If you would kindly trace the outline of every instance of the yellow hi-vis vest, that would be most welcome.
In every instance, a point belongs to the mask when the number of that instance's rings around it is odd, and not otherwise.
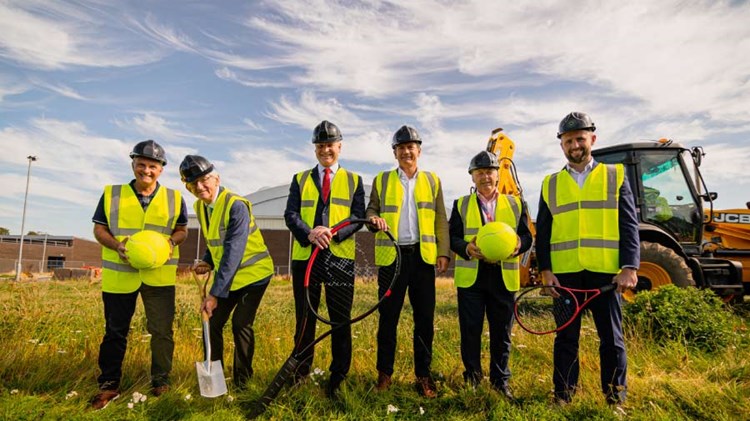
[[[180,192],[160,186],[144,212],[142,207],[135,193],[129,184],[104,186],[104,210],[107,218],[109,231],[119,241],[142,230],[150,230],[158,232],[168,238],[174,230],[182,202]],[[102,291],[110,293],[130,293],[136,291],[142,283],[152,286],[175,286],[177,265],[179,258],[179,247],[175,246],[171,257],[162,267],[140,270],[136,269],[120,259],[117,251],[102,246]]]
[[[437,259],[437,240],[435,232],[436,208],[436,202],[440,185],[440,179],[434,173],[425,171],[418,171],[414,192],[417,211],[417,215],[420,238],[420,250],[422,259],[429,264],[435,264]],[[376,178],[375,183],[379,191],[380,203],[380,217],[385,220],[394,238],[398,241],[398,230],[402,209],[404,190],[399,178],[398,169],[379,173]],[[376,255],[376,266],[386,266],[392,264],[396,257],[396,253],[386,235],[379,231],[375,236]]]
[[[207,213],[205,205],[199,200],[194,203],[194,208],[199,220],[202,232],[204,236],[213,261],[214,270],[218,270],[224,251],[224,242],[229,221],[229,216],[232,205],[238,200],[247,206],[250,218],[249,233],[242,260],[229,289],[233,291],[262,280],[274,274],[274,268],[272,259],[265,244],[260,230],[256,224],[252,211],[252,204],[244,198],[231,192],[225,188],[217,196],[212,214],[209,220],[206,219]]]
[[[477,234],[483,224],[477,200],[476,193],[459,198],[457,205],[463,223],[464,235],[464,240],[470,242]],[[495,211],[495,221],[503,222],[517,230],[521,215],[521,203],[520,198],[510,195],[498,195]],[[478,272],[479,261],[475,259],[467,260],[456,253],[454,282],[457,287],[464,288],[470,287],[475,283]],[[507,291],[517,291],[520,287],[520,257],[517,256],[501,261],[502,276]]]
[[[349,172],[340,167],[332,180],[330,193],[327,218],[323,216],[322,225],[332,227],[350,217],[353,198],[360,179],[356,173]],[[317,167],[310,170],[304,171],[295,175],[299,186],[301,199],[300,212],[301,219],[310,227],[314,228],[315,215],[320,194],[311,176],[311,171],[317,171]],[[355,259],[355,243],[354,236],[351,236],[342,242],[332,241],[329,246],[332,253],[339,258]],[[303,246],[295,239],[293,245],[292,260],[308,260],[312,251],[312,245]]]
[[[619,269],[619,232],[618,213],[619,192],[624,180],[624,167],[620,164],[613,165],[597,164],[586,179],[581,189],[575,179],[565,170],[547,176],[543,183],[542,190],[543,198],[547,204],[553,219],[550,245],[552,272],[557,273],[573,273],[585,270],[602,273],[617,273]]]

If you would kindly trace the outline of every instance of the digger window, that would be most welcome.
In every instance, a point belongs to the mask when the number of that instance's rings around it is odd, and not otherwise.
[[[677,155],[667,151],[663,153],[651,151],[641,156],[642,186],[643,184],[642,216],[644,220],[655,224],[672,233],[681,242],[695,242],[699,229],[694,217],[698,208]]]

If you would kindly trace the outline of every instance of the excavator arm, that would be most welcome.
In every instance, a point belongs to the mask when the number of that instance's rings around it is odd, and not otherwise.
[[[493,130],[487,144],[487,151],[491,152],[497,156],[500,164],[498,190],[500,194],[520,196],[522,192],[515,173],[514,165],[512,160],[515,149],[515,143],[504,133],[502,128],[498,128]]]
[[[513,160],[513,156],[515,151],[515,143],[504,133],[502,128],[496,128],[492,132],[488,140],[486,150],[494,154],[498,157],[499,166],[498,175],[498,190],[500,194],[519,196],[525,205],[526,204],[522,188],[519,181]],[[532,249],[526,252],[521,258],[521,285],[525,286],[537,284],[541,279],[537,273],[535,261]],[[536,233],[534,224],[530,216],[527,224],[534,238]]]

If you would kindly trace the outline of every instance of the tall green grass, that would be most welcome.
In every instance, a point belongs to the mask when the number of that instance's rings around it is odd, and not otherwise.
[[[171,392],[157,399],[149,395],[149,345],[141,303],[134,317],[124,366],[123,395],[102,412],[88,410],[88,401],[96,392],[98,347],[105,328],[99,285],[81,281],[16,283],[9,281],[0,282],[0,418],[9,420],[40,419],[176,420],[181,419],[243,420],[246,408],[262,393],[292,349],[294,307],[290,282],[275,279],[265,294],[255,326],[256,336],[255,375],[246,390],[238,391],[229,381],[229,396],[209,400],[199,396],[194,363],[202,359],[198,289],[189,278],[178,281],[175,332],[176,343]],[[350,374],[337,401],[325,399],[322,386],[327,374],[317,375],[301,386],[285,389],[264,414],[264,419],[387,419],[538,420],[617,419],[617,415],[604,403],[599,384],[598,340],[590,318],[585,317],[581,345],[581,389],[572,404],[561,408],[551,404],[552,336],[533,336],[515,326],[511,359],[512,385],[519,402],[508,403],[485,384],[474,390],[463,385],[455,291],[450,280],[438,280],[433,369],[438,380],[439,398],[430,401],[419,397],[413,387],[411,310],[407,304],[402,315],[393,387],[385,393],[374,393],[377,313],[354,326],[354,357]],[[747,333],[747,310],[731,318],[736,334],[728,348],[709,354],[672,341],[660,346],[652,338],[626,327],[629,367],[629,396],[625,409],[627,419],[660,420],[691,419],[716,420],[750,419],[750,340]],[[326,371],[331,359],[328,339],[317,347],[314,366]],[[232,341],[228,325],[225,335],[226,361],[231,363]],[[488,366],[488,339],[485,335],[483,359]],[[135,392],[148,396],[144,402],[132,402]]]

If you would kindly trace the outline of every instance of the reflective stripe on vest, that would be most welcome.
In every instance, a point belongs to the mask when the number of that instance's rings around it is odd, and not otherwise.
[[[104,190],[104,208],[109,230],[118,241],[122,241],[127,237],[143,230],[155,231],[168,238],[174,230],[181,202],[181,192],[160,186],[158,190],[147,207],[145,213],[131,185],[107,185]],[[112,293],[128,293],[136,291],[142,283],[152,286],[166,286],[175,285],[177,265],[179,258],[179,247],[174,247],[172,257],[162,266],[157,268],[138,270],[121,260],[115,251],[102,246],[102,291]]]
[[[331,183],[330,197],[327,212],[324,212],[322,223],[324,226],[331,227],[350,217],[353,198],[360,179],[356,173],[348,172],[340,166]],[[309,227],[313,228],[320,193],[311,176],[311,171],[318,171],[317,168],[296,174],[296,178],[299,184],[301,201],[300,208],[300,217]],[[341,242],[331,241],[330,246],[331,251],[336,257],[354,259],[355,251],[355,243],[354,236],[352,236]],[[308,260],[312,251],[312,245],[302,246],[295,238],[293,244],[292,260]]]
[[[470,242],[477,234],[483,224],[476,193],[459,198],[458,207],[464,229],[464,240]],[[520,222],[521,214],[521,203],[520,198],[510,195],[498,195],[495,211],[495,221],[504,222],[516,230]],[[456,253],[454,284],[458,287],[465,288],[472,286],[476,281],[479,261],[475,259],[466,260]],[[517,291],[520,287],[520,257],[516,256],[500,262],[504,285],[508,291]]]
[[[422,259],[429,264],[435,264],[437,259],[437,241],[435,233],[435,223],[436,217],[435,210],[440,180],[434,173],[425,171],[418,171],[414,192],[417,211],[418,226],[420,235],[420,250]],[[379,190],[380,203],[381,207],[379,216],[384,219],[398,242],[398,229],[404,195],[404,189],[400,181],[397,169],[386,172],[380,172],[376,178],[375,185]],[[396,251],[386,246],[390,243],[383,232],[377,232],[375,246],[383,249],[376,251],[376,266],[389,266],[395,259]]]
[[[231,207],[235,202],[240,201],[248,208],[249,216],[249,232],[242,260],[232,280],[230,290],[233,291],[262,280],[274,273],[273,261],[264,242],[262,235],[256,224],[252,211],[252,204],[246,199],[233,193],[224,187],[217,197],[213,211],[209,221],[206,220],[206,206],[199,200],[194,203],[194,208],[198,217],[201,229],[212,257],[214,270],[218,270],[224,251],[224,245]]]
[[[617,273],[619,269],[619,192],[624,180],[624,167],[620,164],[613,165],[597,164],[586,178],[582,189],[568,172],[564,170],[546,177],[542,187],[543,198],[547,204],[553,219],[550,246],[551,265],[553,273],[573,273],[585,270],[602,273]]]

